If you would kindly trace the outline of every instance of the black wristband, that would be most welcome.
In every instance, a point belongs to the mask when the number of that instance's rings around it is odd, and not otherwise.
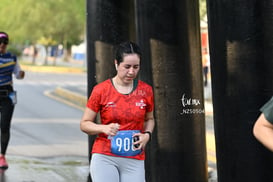
[[[145,131],[142,133],[147,134],[145,133],[149,134],[149,141],[151,141],[152,137],[152,133],[149,131]]]

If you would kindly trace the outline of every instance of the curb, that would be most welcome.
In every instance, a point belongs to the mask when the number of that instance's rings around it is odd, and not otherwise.
[[[69,105],[81,110],[84,110],[87,102],[87,98],[77,93],[66,89],[61,87],[58,87],[54,89],[56,90],[50,91],[46,91],[44,94],[54,99]]]
[[[81,73],[86,72],[85,68],[68,67],[62,66],[36,66],[20,64],[21,68],[25,71],[37,72],[54,73]]]

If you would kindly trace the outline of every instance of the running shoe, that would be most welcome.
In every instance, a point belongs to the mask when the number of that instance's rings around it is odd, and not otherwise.
[[[0,159],[0,169],[7,169],[8,167],[8,165],[6,161],[5,156],[1,156]]]

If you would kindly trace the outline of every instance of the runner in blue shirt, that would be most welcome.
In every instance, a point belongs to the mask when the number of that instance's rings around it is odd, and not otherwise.
[[[9,42],[9,38],[8,34],[4,32],[0,32],[0,110],[1,120],[0,124],[1,132],[1,143],[0,166],[1,169],[7,169],[8,165],[6,161],[5,156],[9,141],[10,137],[10,126],[15,104],[16,104],[16,93],[13,88],[12,75],[13,73],[17,79],[23,79],[25,74],[25,73],[20,67],[15,56],[7,52],[7,46]]]

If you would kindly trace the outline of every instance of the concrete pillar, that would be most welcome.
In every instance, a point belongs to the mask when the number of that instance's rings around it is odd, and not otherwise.
[[[121,42],[127,40],[134,40],[135,30],[135,25],[134,18],[132,22],[131,19],[134,15],[133,6],[133,1],[122,0],[118,1],[106,0],[86,0],[87,10],[87,56],[88,78],[88,98],[95,84],[103,81],[114,76],[116,73],[114,65],[115,52],[114,47]],[[89,159],[91,158],[91,150],[95,137],[96,136],[89,136],[89,149],[88,153],[90,154]],[[91,181],[90,178],[87,180]],[[96,122],[100,122],[99,120]]]
[[[136,1],[137,25],[137,36],[140,43],[144,49],[146,56],[150,56],[152,68],[152,78],[155,94],[155,106],[156,126],[151,147],[151,162],[148,171],[150,172],[147,177],[148,181],[154,182],[177,181],[185,181],[196,182],[207,181],[207,168],[205,136],[205,116],[203,94],[202,67],[201,62],[201,51],[198,2],[197,0],[172,0],[168,1],[162,0],[149,0],[145,1]]]
[[[244,0],[240,1],[232,0],[227,1],[223,0],[208,0],[208,13],[211,67],[214,120],[216,143],[218,181],[225,182],[237,182],[246,181],[250,182],[265,181],[273,181],[272,164],[272,154],[256,141],[252,133],[253,125],[259,114],[259,108],[272,96],[273,90],[273,75],[272,68],[273,64],[272,23],[272,1],[267,1]]]

